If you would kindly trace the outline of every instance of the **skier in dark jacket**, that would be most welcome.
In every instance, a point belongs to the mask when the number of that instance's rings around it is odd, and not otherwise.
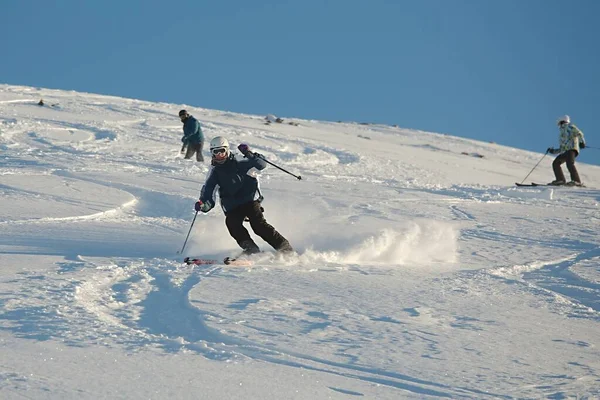
[[[560,147],[557,149],[548,147],[547,152],[553,154],[559,154],[554,160],[552,165],[555,176],[555,180],[550,183],[552,185],[562,185],[581,186],[582,183],[575,165],[575,160],[581,149],[585,148],[585,141],[583,133],[579,130],[575,124],[571,123],[569,115],[565,115],[558,120],[559,132],[559,139]],[[567,183],[561,166],[563,163],[567,163],[567,168],[570,173],[571,181]]]
[[[209,212],[215,205],[214,195],[218,189],[222,209],[226,217],[225,222],[229,232],[246,254],[252,254],[260,251],[258,246],[252,239],[248,231],[243,225],[244,220],[248,220],[253,231],[275,249],[281,252],[292,252],[293,249],[287,239],[265,220],[261,204],[262,198],[256,176],[257,171],[265,169],[267,165],[262,155],[250,151],[247,145],[242,144],[237,147],[246,158],[242,160],[236,160],[235,155],[230,152],[228,141],[222,137],[216,137],[210,141],[210,150],[212,157],[211,166],[206,181],[201,190],[200,199],[195,205],[195,210],[205,213]]]
[[[183,144],[182,153],[184,152],[184,148],[186,148],[184,159],[191,159],[195,153],[196,155],[196,160],[200,162],[204,161],[202,153],[204,141],[204,136],[199,122],[185,110],[181,110],[179,113],[179,117],[183,123],[183,129],[184,135],[181,140]]]

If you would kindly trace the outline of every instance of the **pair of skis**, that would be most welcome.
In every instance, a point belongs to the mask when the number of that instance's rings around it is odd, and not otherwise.
[[[222,260],[212,259],[207,259],[186,257],[183,262],[188,265],[207,265],[222,264],[234,266],[251,266],[253,262],[247,259],[243,259],[232,257],[226,257]]]
[[[585,187],[582,183],[581,185],[571,184],[564,184],[560,185],[552,184],[545,184],[533,183],[533,182],[529,184],[519,183],[515,183],[517,186],[522,187],[541,187],[539,186],[546,187]]]

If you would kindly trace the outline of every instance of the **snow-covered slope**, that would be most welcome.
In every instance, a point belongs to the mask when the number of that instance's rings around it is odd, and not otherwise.
[[[285,123],[265,125],[264,117],[74,92],[0,85],[0,398],[30,398],[343,399],[359,397],[378,399],[419,398],[592,398],[600,396],[600,235],[600,167],[577,163],[587,188],[515,188],[541,159],[527,181],[552,181],[551,158],[536,153],[445,135],[386,126],[300,120],[283,116]],[[251,268],[181,265],[183,255],[219,258],[238,252],[227,232],[221,210],[197,216],[184,254],[178,254],[194,216],[193,206],[209,165],[180,158],[181,125],[176,113],[184,107],[202,122],[206,137],[226,136],[234,146],[244,142],[276,164],[302,177],[300,181],[271,166],[261,174],[266,219],[288,238],[301,255],[284,260],[265,254]]]

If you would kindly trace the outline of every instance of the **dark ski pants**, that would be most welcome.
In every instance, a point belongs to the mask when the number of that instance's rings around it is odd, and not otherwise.
[[[195,152],[196,155],[196,160],[199,162],[205,161],[204,160],[202,153],[203,149],[203,142],[201,142],[197,144],[191,144],[191,143],[187,145],[187,149],[184,158],[187,159],[191,159],[193,156]]]
[[[226,218],[225,222],[230,234],[244,251],[251,253],[259,251],[258,247],[254,241],[252,240],[248,231],[243,225],[244,220],[247,218],[253,231],[275,249],[279,251],[291,251],[292,249],[289,243],[274,227],[267,223],[264,217],[262,208],[259,201],[254,201],[242,205],[226,213]]]
[[[566,181],[561,165],[566,162],[568,170],[570,174],[571,180],[576,182],[581,183],[581,181],[577,170],[575,166],[575,159],[578,155],[578,152],[575,150],[569,150],[556,157],[552,164],[554,173],[557,181],[558,180]]]

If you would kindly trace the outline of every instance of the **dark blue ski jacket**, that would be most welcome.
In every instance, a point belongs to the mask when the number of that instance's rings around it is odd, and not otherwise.
[[[224,164],[212,164],[209,170],[206,181],[201,190],[200,201],[210,204],[212,209],[215,205],[215,193],[218,191],[222,208],[226,213],[242,205],[253,201],[262,199],[260,192],[257,176],[257,172],[266,168],[267,164],[260,154],[255,153],[255,157],[238,161],[232,153]]]
[[[187,144],[199,144],[204,142],[204,137],[199,121],[192,116],[190,116],[183,122],[183,129],[184,135],[182,138],[182,143]]]

